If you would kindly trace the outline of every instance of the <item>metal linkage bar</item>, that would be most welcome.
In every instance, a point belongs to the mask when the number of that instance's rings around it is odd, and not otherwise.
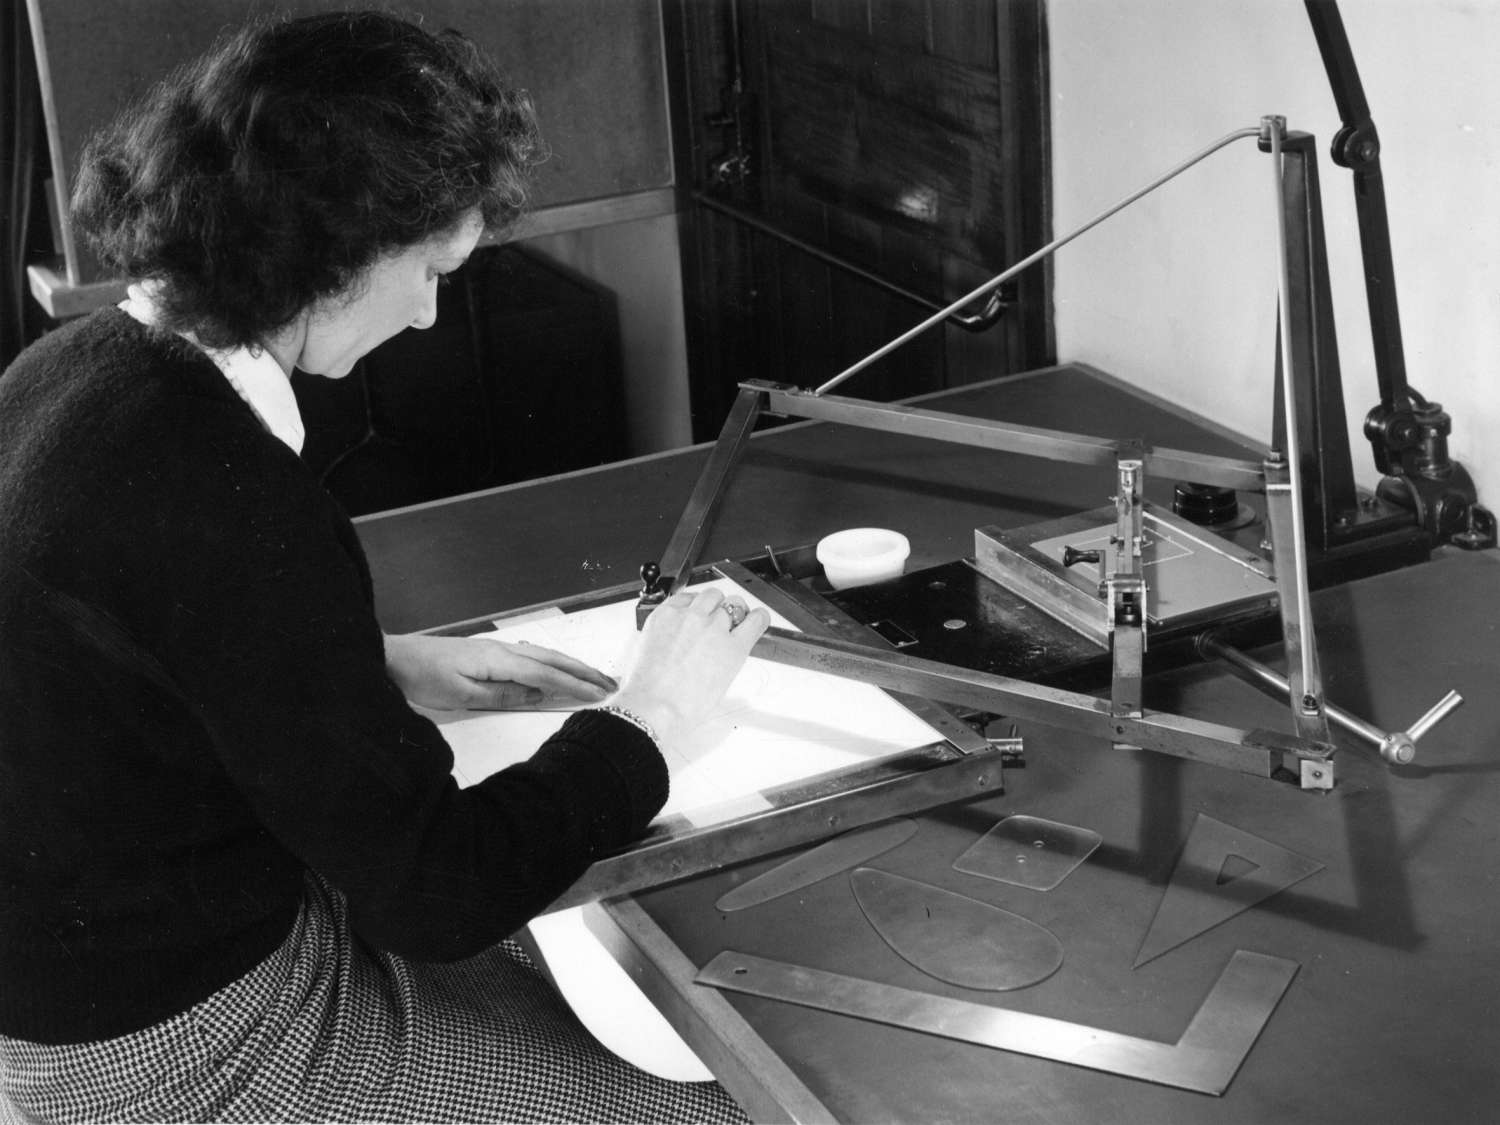
[[[637,624],[642,625],[652,609],[681,585],[698,562],[728,487],[729,479],[743,452],[760,414],[764,398],[763,393],[757,389],[741,388],[684,510],[659,566],[648,564],[642,568],[643,590],[637,609]]]
[[[1310,602],[1306,532],[1303,511],[1300,434],[1296,416],[1299,382],[1303,376],[1296,359],[1289,330],[1278,332],[1281,402],[1285,417],[1284,431],[1285,457],[1273,449],[1264,463],[1267,507],[1286,655],[1290,672],[1290,707],[1297,734],[1308,740],[1328,742],[1329,736]],[[1287,231],[1283,221],[1286,188],[1281,161],[1286,119],[1275,116],[1263,117],[1263,131],[1269,141],[1277,215],[1276,229],[1279,268],[1277,282],[1279,324],[1289,325],[1291,280]]]
[[[1290,693],[1289,702],[1295,728],[1301,737],[1325,742],[1329,739],[1305,568],[1298,569],[1303,530],[1295,511],[1295,485],[1290,481],[1287,462],[1273,450],[1266,462],[1266,503],[1282,628],[1283,645],[1289,670]]]
[[[1276,561],[1278,575],[1289,563],[1294,570],[1297,589],[1305,595],[1308,585],[1301,471],[1301,439],[1295,415],[1299,398],[1297,388],[1301,373],[1295,360],[1290,330],[1278,333],[1282,403],[1286,418],[1284,430],[1286,497],[1291,513],[1293,534],[1285,540],[1275,541],[1278,548],[1292,547],[1290,559],[1278,554]],[[1290,298],[1291,284],[1287,232],[1280,218],[1285,208],[1285,184],[1282,173],[1282,142],[1285,132],[1285,118],[1267,116],[1262,122],[1269,136],[1278,219],[1276,223],[1279,270],[1277,277],[1279,322],[1283,325],[1290,323]],[[1316,688],[1316,670],[1307,663],[1304,647],[1303,679]],[[1303,636],[1310,641],[1310,621],[1304,613],[1299,623]],[[1269,461],[1267,471],[1268,493],[1271,484]]]
[[[822,395],[786,385],[751,380],[741,384],[742,389],[754,389],[767,394],[767,412],[805,418],[1084,465],[1114,468],[1120,452],[1120,441],[1110,439],[924,409],[907,405],[874,403],[854,398]],[[1257,462],[1165,448],[1142,447],[1139,455],[1147,471],[1171,479],[1182,478],[1243,491],[1263,491],[1262,467]]]
[[[1114,715],[1111,701],[1013,678],[956,667],[903,654],[825,638],[813,638],[773,627],[757,642],[753,655],[784,664],[859,680],[892,690],[1024,721],[1030,721],[1266,778],[1287,767],[1308,787],[1306,778],[1313,769],[1331,778],[1332,746],[1266,730],[1244,730],[1162,712],[1144,712],[1139,716]]]
[[[697,191],[691,194],[694,202],[722,214],[742,224],[926,309],[936,309],[940,307],[938,302],[912,291],[844,258],[823,249],[773,224],[760,219],[751,212],[702,191]],[[996,324],[1014,302],[997,293],[992,293],[983,308],[974,314],[949,313],[947,321],[969,332],[980,332]]]

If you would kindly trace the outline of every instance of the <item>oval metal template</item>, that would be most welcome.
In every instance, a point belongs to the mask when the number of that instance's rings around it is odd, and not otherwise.
[[[1063,963],[1063,949],[1057,938],[1047,929],[1023,917],[981,901],[929,884],[870,868],[858,868],[850,876],[855,897],[868,921],[889,947],[910,964],[934,978],[966,988],[985,991],[1008,991],[1035,985],[1052,975]]]

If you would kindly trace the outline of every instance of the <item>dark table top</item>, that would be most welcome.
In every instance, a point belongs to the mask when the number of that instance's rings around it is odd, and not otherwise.
[[[1500,830],[1500,705],[1495,701],[1500,633],[1500,556],[1492,552],[1440,555],[1433,562],[1317,593],[1314,605],[1328,698],[1385,729],[1403,729],[1452,687],[1467,703],[1419,743],[1416,763],[1393,769],[1341,737],[1337,787],[1328,795],[1162,756],[1116,750],[1081,737],[1024,724],[1026,767],[1008,771],[1005,795],[946,807],[919,817],[917,836],[869,865],[987,902],[1047,927],[1066,950],[1062,968],[1045,982],[1017,992],[978,994],[935,981],[899,959],[864,919],[845,874],[750,910],[724,914],[712,906],[726,891],[785,858],[775,857],[639,895],[635,900],[697,968],[728,949],[1167,1042],[1176,1041],[1235,950],[1244,949],[1297,961],[1299,972],[1224,1097],[1211,1097],[759,999],[730,996],[732,1006],[837,1119],[848,1121],[1103,1122],[1493,1122],[1500,1102],[1500,1043],[1495,1013],[1500,997]],[[1322,865],[1322,870],[1144,964],[1132,967],[1198,814]],[[1034,815],[1100,833],[1101,847],[1055,889],[1044,893],[958,873],[952,863],[1004,816]],[[1237,725],[1290,727],[1285,708],[1211,666],[1151,678],[1146,706]]]
[[[1065,949],[1062,969],[1035,987],[1000,994],[970,993],[927,977],[894,955],[869,926],[842,875],[753,909],[725,915],[712,905],[726,889],[775,864],[776,857],[655,890],[633,899],[671,944],[679,978],[728,948],[1163,1041],[1175,1041],[1237,948],[1293,959],[1299,972],[1227,1092],[1217,1098],[751,997],[728,998],[756,1047],[776,1056],[832,1115],[847,1121],[1223,1122],[1494,1121],[1500,1090],[1493,1012],[1500,984],[1500,833],[1499,570],[1496,553],[1440,552],[1430,563],[1320,591],[1313,602],[1328,699],[1381,727],[1402,729],[1452,687],[1468,702],[1419,743],[1417,763],[1393,770],[1341,735],[1337,787],[1327,794],[1142,752],[1123,751],[1040,726],[1026,728],[1026,768],[1008,771],[1006,794],[921,815],[915,837],[870,865],[983,900],[1049,928]],[[699,448],[360,520],[387,629],[427,628],[632,581],[640,562],[659,557],[706,454]],[[974,526],[1032,523],[1107,503],[1113,482],[1094,470],[823,425],[802,424],[756,436],[705,558],[730,557],[810,542],[838,527],[875,523],[907,531],[917,568],[972,555]],[[938,396],[932,408],[1233,456],[1257,455],[1229,435],[1083,367],[1065,367]],[[1132,966],[1194,820],[1201,814],[1324,866],[1318,872],[1138,968]],[[1053,891],[1037,892],[956,872],[952,861],[1001,818],[1020,812],[1100,832],[1103,845]],[[1288,726],[1285,708],[1217,668],[1203,665],[1150,678],[1146,706],[1243,726]],[[1171,482],[1151,482],[1147,497],[1169,503]]]

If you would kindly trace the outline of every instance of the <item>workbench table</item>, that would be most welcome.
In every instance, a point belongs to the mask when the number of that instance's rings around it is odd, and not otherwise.
[[[788,857],[779,855],[615,901],[603,913],[602,937],[756,1120],[1091,1122],[1481,1122],[1500,1114],[1500,1041],[1493,1012],[1500,989],[1500,829],[1500,555],[1442,550],[1425,564],[1319,591],[1313,600],[1327,699],[1385,729],[1403,729],[1452,687],[1468,701],[1421,742],[1414,765],[1390,768],[1348,735],[1338,735],[1338,784],[1330,794],[1096,742],[1041,726],[1025,725],[1024,768],[1007,770],[1005,794],[946,806],[916,818],[916,835],[868,865],[955,891],[1030,919],[1054,933],[1065,951],[1061,968],[1042,983],[1015,991],[978,994],[929,978],[896,956],[864,918],[844,873],[754,908],[725,914],[714,907],[721,894]],[[383,626],[392,631],[433,628],[633,581],[642,562],[659,558],[708,453],[699,447],[358,520],[371,560]],[[811,543],[840,526],[896,526],[913,540],[912,570],[972,555],[975,526],[1032,524],[1108,503],[1114,479],[1097,470],[835,426],[801,423],[757,434],[739,470],[704,561]],[[1297,973],[1226,1092],[1218,1097],[706,987],[691,978],[725,948],[1167,1043],[1178,1038],[1237,949],[1295,961]],[[1261,456],[1230,434],[1078,364],[929,396],[922,404],[942,410],[1229,456]],[[1202,817],[1321,869],[1138,967],[1134,963],[1194,825]],[[1024,813],[1099,833],[1103,844],[1056,888],[1043,892],[956,872],[952,862],[1001,819]],[[1287,709],[1213,665],[1152,676],[1145,706],[1247,727],[1288,728]],[[1173,481],[1150,481],[1146,498],[1169,506]],[[1275,647],[1254,654],[1276,664]]]

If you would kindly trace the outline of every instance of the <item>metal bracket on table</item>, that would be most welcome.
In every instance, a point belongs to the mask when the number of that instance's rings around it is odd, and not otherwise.
[[[1447,441],[1452,421],[1439,402],[1430,402],[1409,385],[1401,334],[1396,284],[1380,158],[1381,144],[1337,4],[1330,0],[1304,0],[1341,124],[1329,148],[1334,163],[1351,170],[1375,370],[1381,401],[1366,414],[1364,428],[1378,470],[1386,475],[1376,490],[1378,499],[1406,511],[1436,540],[1472,550],[1496,545],[1495,514],[1478,504],[1477,489],[1465,466],[1449,456]],[[1322,279],[1323,292],[1314,295],[1323,306],[1314,313],[1323,318],[1315,337],[1334,350],[1326,279]],[[1330,525],[1333,531],[1352,530],[1360,515],[1359,507],[1348,503],[1338,515],[1343,523]],[[1353,481],[1349,476],[1339,494],[1353,501]],[[1342,428],[1344,414],[1340,408],[1334,422]]]

